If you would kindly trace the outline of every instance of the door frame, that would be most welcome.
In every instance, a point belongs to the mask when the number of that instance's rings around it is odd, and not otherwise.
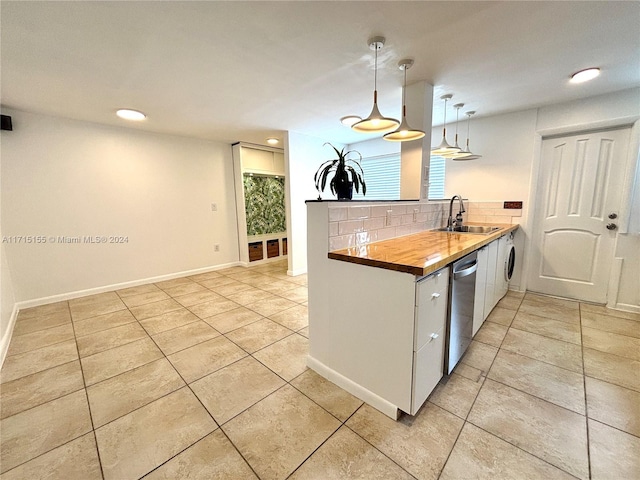
[[[564,135],[579,134],[591,131],[631,127],[629,147],[625,161],[623,187],[619,220],[619,226],[616,236],[607,293],[607,308],[616,308],[623,258],[614,256],[617,250],[618,234],[627,233],[630,216],[629,205],[633,189],[633,183],[637,163],[639,168],[638,154],[640,147],[640,116],[632,116],[592,122],[576,125],[564,126],[538,130],[535,132],[533,161],[530,179],[528,200],[530,208],[524,227],[529,234],[525,239],[524,256],[525,262],[522,277],[521,288],[526,291],[529,279],[529,275],[533,268],[531,251],[533,247],[533,234],[534,220],[538,212],[538,204],[543,194],[538,188],[541,183],[542,142],[545,138]]]

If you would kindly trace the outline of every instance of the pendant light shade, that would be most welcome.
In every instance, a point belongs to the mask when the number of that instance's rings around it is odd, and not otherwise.
[[[425,132],[420,130],[412,129],[408,124],[406,117],[406,72],[413,64],[413,60],[409,59],[405,59],[400,61],[398,65],[400,69],[404,71],[404,79],[402,95],[402,100],[403,104],[402,109],[402,121],[396,130],[388,133],[383,136],[384,140],[401,142],[404,141],[410,141],[419,139],[425,137]]]
[[[469,143],[470,121],[471,116],[475,114],[475,111],[467,111],[466,114],[468,118],[467,121],[467,136],[465,149],[464,149],[457,155],[451,158],[456,161],[461,161],[474,160],[482,158],[482,155],[474,154],[470,151]]]
[[[433,147],[431,151],[432,154],[437,155],[451,154],[459,152],[461,148],[457,148],[449,144],[446,139],[446,115],[447,101],[452,98],[453,94],[447,94],[440,97],[445,103],[444,111],[443,134],[442,141],[437,147]]]
[[[455,159],[459,157],[463,157],[468,155],[468,153],[465,153],[462,148],[460,148],[458,141],[459,110],[465,105],[462,102],[454,105],[455,110],[456,108],[456,117],[455,132],[454,143],[453,147],[459,150],[448,153],[440,154],[444,157],[448,159]]]
[[[374,37],[369,40],[369,47],[375,51],[374,85],[373,106],[372,110],[368,117],[352,125],[352,130],[362,133],[377,133],[384,132],[397,128],[400,122],[395,119],[383,116],[380,112],[377,105],[377,53],[383,46],[385,41],[384,37]]]

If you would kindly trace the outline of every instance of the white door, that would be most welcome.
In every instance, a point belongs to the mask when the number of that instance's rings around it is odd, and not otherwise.
[[[630,135],[630,128],[587,133],[556,138],[543,139],[537,200],[533,232],[531,268],[528,289],[536,292],[606,304],[610,267],[613,259],[625,164]]]

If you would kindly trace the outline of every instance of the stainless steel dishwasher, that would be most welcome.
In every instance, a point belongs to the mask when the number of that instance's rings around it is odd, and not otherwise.
[[[473,321],[477,260],[477,252],[474,252],[453,263],[452,269],[449,313],[449,326],[447,330],[447,345],[445,374],[450,374],[464,353],[471,342],[473,334]]]

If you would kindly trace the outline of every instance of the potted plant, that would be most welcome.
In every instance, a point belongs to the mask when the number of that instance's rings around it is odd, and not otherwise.
[[[315,186],[320,194],[325,188],[330,173],[335,172],[329,183],[332,194],[337,194],[338,200],[345,199],[351,200],[354,187],[357,193],[362,185],[362,194],[366,195],[366,185],[363,177],[364,173],[359,161],[345,158],[352,153],[358,154],[360,162],[362,158],[361,154],[354,150],[345,152],[345,148],[339,150],[327,141],[323,146],[329,144],[335,151],[338,158],[326,161],[318,169],[314,176]]]

